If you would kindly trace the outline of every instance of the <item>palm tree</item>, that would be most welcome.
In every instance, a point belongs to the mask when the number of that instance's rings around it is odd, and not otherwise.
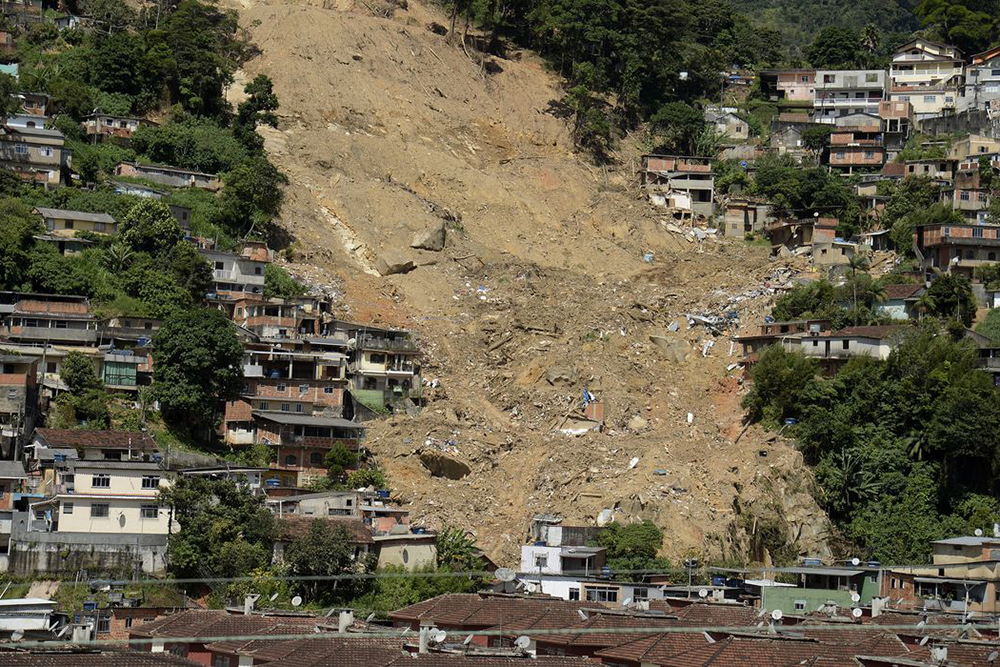
[[[110,268],[117,273],[121,273],[131,263],[134,254],[132,249],[124,242],[118,240],[109,246],[106,261]]]
[[[861,46],[867,54],[869,67],[873,66],[875,55],[880,45],[881,37],[878,27],[874,23],[869,23],[864,27],[861,37]]]
[[[858,270],[867,271],[869,264],[868,259],[864,254],[856,253],[849,258],[848,262],[852,275],[851,279],[853,291],[854,310],[855,320],[855,326],[858,325],[857,290],[856,278]]]
[[[919,319],[934,311],[936,307],[936,300],[926,291],[918,297],[914,304],[914,309],[918,314],[918,319]]]

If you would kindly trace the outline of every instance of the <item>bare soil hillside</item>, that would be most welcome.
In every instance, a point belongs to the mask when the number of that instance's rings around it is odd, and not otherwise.
[[[369,444],[392,478],[394,492],[431,526],[456,525],[468,529],[498,562],[514,564],[532,514],[556,512],[571,522],[593,522],[605,508],[620,521],[649,516],[665,529],[665,554],[699,553],[716,558],[765,559],[785,541],[802,553],[825,554],[828,522],[810,494],[811,477],[790,445],[740,424],[740,391],[729,339],[687,319],[686,314],[738,314],[743,323],[758,321],[774,290],[795,273],[768,260],[766,249],[670,229],[635,187],[631,168],[598,169],[573,152],[566,121],[557,114],[558,82],[530,52],[484,66],[482,56],[427,29],[431,22],[448,23],[436,9],[413,0],[389,18],[373,15],[373,0],[247,0],[238,8],[261,51],[241,76],[271,75],[282,105],[280,128],[265,130],[266,148],[291,181],[281,221],[296,240],[288,253],[289,269],[335,295],[345,317],[411,327],[424,345],[423,376],[434,383],[427,409],[418,416],[398,415],[372,425]],[[605,405],[605,430],[577,436],[561,433],[572,421],[585,390]],[[440,251],[412,249],[413,236],[446,225],[447,245]],[[416,269],[381,278],[377,268],[411,261]]]

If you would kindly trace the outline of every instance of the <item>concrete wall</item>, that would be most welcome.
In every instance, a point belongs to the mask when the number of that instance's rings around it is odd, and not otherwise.
[[[170,531],[170,516],[168,508],[157,507],[157,518],[144,518],[141,511],[144,506],[157,506],[155,496],[149,499],[125,499],[64,496],[59,499],[59,512],[58,533],[90,533],[94,532],[124,535],[167,535]],[[108,517],[92,517],[92,507],[95,503],[108,505]]]
[[[436,544],[431,540],[423,542],[408,539],[396,541],[377,541],[375,547],[378,551],[378,567],[382,568],[388,565],[404,567],[411,570],[436,563]]]
[[[12,530],[10,549],[10,571],[15,574],[24,575],[38,573],[77,573],[82,569],[125,574],[133,572],[137,569],[148,574],[163,574],[166,569],[167,535],[70,534],[31,532],[25,532],[27,513],[17,513]]]

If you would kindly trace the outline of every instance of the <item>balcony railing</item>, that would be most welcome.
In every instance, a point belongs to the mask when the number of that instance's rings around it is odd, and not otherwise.
[[[356,342],[358,349],[382,351],[417,351],[416,341],[411,338],[390,338],[378,337],[367,335],[362,335],[358,337]]]

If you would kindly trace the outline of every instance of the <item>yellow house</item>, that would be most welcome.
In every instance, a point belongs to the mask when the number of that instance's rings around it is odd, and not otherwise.
[[[79,231],[108,235],[117,233],[118,227],[116,220],[111,216],[105,213],[94,213],[38,207],[33,211],[42,217],[48,234],[59,237],[72,237]]]
[[[437,556],[436,542],[437,536],[431,533],[411,533],[407,531],[396,534],[373,535],[374,546],[378,556],[378,567],[395,566],[409,570],[413,570],[435,564]]]
[[[170,485],[170,479],[157,463],[137,461],[82,460],[69,463],[65,469],[58,471],[53,497],[32,505],[35,521],[45,520],[48,532],[132,535],[166,535],[170,533],[171,521],[169,509],[158,504],[158,493]]]

